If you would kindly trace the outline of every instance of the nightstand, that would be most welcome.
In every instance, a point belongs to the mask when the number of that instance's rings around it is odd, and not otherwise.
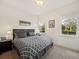
[[[2,52],[8,52],[6,51],[12,50],[12,40],[0,40],[0,54],[4,53]]]

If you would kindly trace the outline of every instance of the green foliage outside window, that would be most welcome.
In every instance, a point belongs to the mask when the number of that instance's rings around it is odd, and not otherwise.
[[[39,31],[43,33],[45,32],[45,25],[41,25],[43,26],[39,26]]]

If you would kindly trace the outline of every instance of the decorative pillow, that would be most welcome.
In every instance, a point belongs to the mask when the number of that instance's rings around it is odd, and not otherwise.
[[[33,32],[29,32],[29,36],[34,36],[36,34]]]
[[[41,36],[41,34],[40,33],[36,33],[36,36]]]
[[[15,38],[23,38],[27,37],[27,34],[25,33],[16,33],[15,36]]]

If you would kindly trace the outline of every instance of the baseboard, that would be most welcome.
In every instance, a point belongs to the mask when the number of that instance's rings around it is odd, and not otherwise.
[[[79,53],[79,50],[77,50],[70,48],[57,44],[54,44],[54,46],[62,47],[63,48],[73,51],[77,53]]]

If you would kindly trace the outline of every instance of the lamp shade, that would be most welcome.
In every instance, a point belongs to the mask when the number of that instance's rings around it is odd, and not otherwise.
[[[6,39],[12,39],[12,32],[11,31],[7,31],[6,35]]]

